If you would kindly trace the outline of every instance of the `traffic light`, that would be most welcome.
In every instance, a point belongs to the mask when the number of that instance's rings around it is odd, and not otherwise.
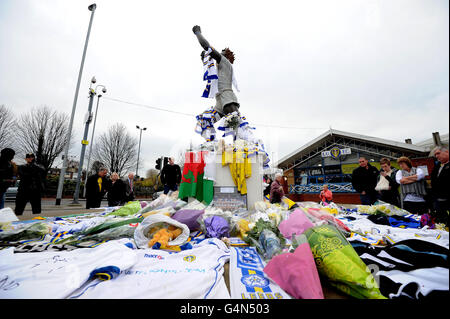
[[[164,157],[164,160],[163,167],[167,165],[168,165],[168,160],[169,158],[168,157]]]
[[[161,158],[158,158],[156,161],[155,169],[160,170],[161,168]]]

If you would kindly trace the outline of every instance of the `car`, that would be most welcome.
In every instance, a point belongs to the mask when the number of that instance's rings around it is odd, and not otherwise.
[[[18,187],[20,181],[18,180],[17,180],[14,186],[8,188],[5,193],[5,201],[8,200],[15,200],[17,195]]]

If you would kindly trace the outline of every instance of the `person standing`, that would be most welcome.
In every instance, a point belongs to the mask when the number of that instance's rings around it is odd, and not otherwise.
[[[301,171],[300,178],[301,176],[301,183],[299,184],[303,185],[307,185],[308,183],[308,176],[305,171]]]
[[[265,188],[264,187],[263,195],[266,196],[270,194],[271,186],[272,182],[273,183],[272,179],[268,176],[265,180],[264,184]]]
[[[387,203],[400,207],[400,201],[398,189],[399,185],[396,180],[396,174],[398,170],[391,166],[390,160],[386,158],[382,158],[380,161],[381,171],[380,169],[380,174],[378,178],[378,183],[383,176],[387,180],[389,184],[388,189],[379,191],[380,199],[381,200]]]
[[[130,172],[125,182],[125,202],[132,201],[135,199],[134,188],[134,173]]]
[[[320,192],[319,196],[322,203],[330,204],[332,202],[333,198],[332,192],[328,189],[328,185],[324,185],[323,188],[324,189]]]
[[[401,169],[396,174],[396,180],[399,185],[400,183],[403,199],[403,208],[411,213],[422,215],[427,213],[428,209],[424,198],[426,194],[425,183],[425,175],[422,169],[414,167],[412,167],[412,162],[408,157],[402,156],[397,161]]]
[[[124,204],[125,203],[126,193],[126,186],[125,182],[120,179],[118,173],[115,172],[111,174],[111,179],[107,195],[108,202],[108,206],[112,207],[113,206],[120,206]]]
[[[375,189],[379,172],[377,168],[369,164],[368,160],[363,156],[359,158],[359,167],[355,169],[352,173],[352,185],[355,190],[360,193],[360,197],[362,205],[373,205],[377,200],[377,193]]]
[[[168,161],[168,165],[164,166],[161,172],[161,182],[164,186],[164,194],[168,194],[169,191],[177,191],[178,189],[178,185],[180,184],[181,180],[181,171],[180,167],[176,164],[175,165],[174,160],[171,156]]]
[[[97,174],[89,176],[86,183],[86,209],[97,208],[101,206],[101,202],[105,194],[108,189],[108,180],[106,179],[107,169],[102,167],[99,170]]]
[[[17,173],[17,168],[16,164],[12,161],[16,152],[10,148],[3,148],[0,154],[0,209],[4,209],[5,194],[8,188],[15,185],[14,184]]]
[[[448,213],[450,210],[450,202],[449,198],[450,194],[450,179],[449,156],[449,152],[448,147],[438,146],[433,150],[433,154],[439,162],[439,164],[435,166],[431,174],[431,180],[433,203],[433,207],[437,214],[436,219],[437,222],[444,222],[447,226],[449,217]]]
[[[33,214],[41,214],[41,198],[44,187],[45,169],[35,161],[35,155],[32,153],[27,153],[25,159],[27,163],[18,167],[18,175],[20,179],[15,204],[15,215],[22,215],[26,206],[27,202],[30,202]]]
[[[275,179],[272,183],[271,185],[270,196],[270,203],[279,203],[281,202],[283,197],[284,197],[284,192],[282,184],[283,175],[279,173],[275,173]]]

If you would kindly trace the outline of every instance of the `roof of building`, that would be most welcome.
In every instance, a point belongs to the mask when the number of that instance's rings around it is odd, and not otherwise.
[[[276,163],[276,167],[289,161],[293,159],[298,154],[301,152],[307,151],[311,148],[315,147],[328,137],[332,135],[336,135],[357,140],[369,142],[376,144],[395,148],[404,151],[424,153],[429,152],[429,148],[419,145],[415,144],[411,144],[369,136],[353,133],[335,130],[336,129],[330,129],[316,138],[294,151],[282,158]]]
[[[433,138],[430,138],[414,144],[425,148],[429,151],[435,147]],[[440,138],[441,142],[448,145],[449,143],[449,133],[444,134],[440,135]]]

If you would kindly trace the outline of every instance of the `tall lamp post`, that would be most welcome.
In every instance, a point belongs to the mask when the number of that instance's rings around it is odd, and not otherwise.
[[[142,131],[144,131],[148,128],[141,128],[137,125],[136,124],[136,128],[140,130],[140,136],[139,143],[138,154],[137,163],[136,172],[136,176],[139,176],[138,171],[139,165],[139,161],[140,149],[141,143]]]
[[[83,70],[86,53],[92,24],[94,15],[96,8],[96,3],[89,5],[88,10],[91,11],[91,15],[87,34],[80,67],[76,89],[73,104],[71,116],[69,124],[68,132],[67,137],[67,143],[65,148],[62,168],[60,174],[58,185],[56,200],[55,205],[60,205],[61,203],[62,195],[64,180],[68,162],[68,155],[73,124],[80,84]]]
[[[91,123],[92,119],[92,107],[95,94],[96,95],[95,91],[92,87],[92,84],[96,84],[96,80],[93,76],[89,90],[89,104],[88,111],[86,115],[85,124],[85,128],[82,143],[78,172],[76,185],[74,197],[72,204],[79,204],[78,200],[79,198],[79,191],[84,160],[85,154],[86,145],[89,143],[87,139],[88,137],[89,124]]]
[[[90,166],[90,161],[91,157],[95,131],[97,115],[99,103],[99,101],[102,96],[102,94],[97,94],[97,93],[97,89],[98,87],[102,87],[102,91],[104,95],[107,92],[106,87],[102,85],[97,85],[94,91],[95,95],[96,93],[97,95],[97,102],[95,114],[94,119],[93,129],[90,142],[88,159],[86,169],[86,173],[84,182],[83,195],[84,199],[86,195],[86,184],[88,176],[88,174]]]

